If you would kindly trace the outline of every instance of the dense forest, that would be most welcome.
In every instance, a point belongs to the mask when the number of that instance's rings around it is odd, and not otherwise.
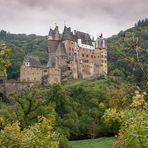
[[[9,47],[13,49],[13,56],[11,60],[12,65],[8,70],[8,78],[11,79],[18,79],[19,77],[20,66],[23,60],[25,55],[30,55],[37,56],[39,57],[42,64],[46,64],[48,59],[47,48],[47,36],[38,36],[33,34],[29,35],[23,34],[12,34],[7,32],[3,30],[1,30],[0,33],[0,43],[2,44],[6,44],[8,48]]]
[[[4,100],[0,102],[0,145],[4,145],[6,147],[17,147],[21,148],[26,147],[32,148],[37,147],[69,148],[68,140],[73,140],[93,138],[107,136],[105,137],[115,136],[112,146],[118,148],[123,146],[129,148],[147,148],[148,124],[148,117],[147,113],[148,107],[147,101],[148,95],[148,38],[148,19],[137,22],[134,27],[120,33],[107,39],[108,43],[108,56],[109,74],[108,79],[92,80],[75,80],[51,86],[50,88],[41,88],[39,87],[33,88],[28,91],[18,92],[12,96],[13,100],[9,103]],[[1,44],[5,44],[9,47],[13,49],[12,65],[8,70],[8,75],[10,79],[17,79],[19,76],[19,67],[23,59],[24,55],[29,54],[39,56],[43,64],[46,64],[47,60],[47,37],[21,34],[17,35],[8,33],[3,30],[0,33]],[[7,55],[7,47],[5,50]]]
[[[148,19],[144,19],[146,20],[138,21],[138,23],[134,25],[136,26],[125,31],[121,31],[116,35],[109,38],[108,39],[108,57],[109,71],[109,75],[118,76],[124,79],[133,83],[138,83],[136,84],[141,85],[148,80],[148,32]]]

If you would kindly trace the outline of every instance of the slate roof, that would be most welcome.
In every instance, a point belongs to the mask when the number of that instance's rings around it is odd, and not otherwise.
[[[66,27],[65,25],[64,30],[62,36],[62,37],[63,42],[65,40],[69,40],[74,41],[74,39],[73,32],[71,32],[71,28],[70,27]]]
[[[54,67],[56,66],[56,56],[53,52],[53,54],[50,54],[49,57],[47,65],[47,67],[51,67],[49,68]]]
[[[56,50],[56,55],[59,56],[66,55],[66,51],[65,48],[64,43],[60,42]]]
[[[51,53],[55,53],[57,48],[58,48],[58,46],[61,41],[54,40],[50,41],[51,40],[48,41],[50,45],[49,48],[51,49],[47,52]]]
[[[56,26],[54,30],[50,28],[48,36],[49,36],[53,37],[51,38],[55,40],[60,40],[60,36],[58,28],[58,26]]]
[[[56,65],[56,56],[67,56],[66,53],[65,47],[64,44],[65,43],[59,42],[57,48],[55,48],[54,52],[50,52],[48,62],[47,67],[55,67]]]
[[[39,58],[31,56],[27,56],[24,58],[24,62],[29,62],[31,67],[42,67],[41,63],[40,62]]]
[[[76,40],[81,39],[82,40],[82,44],[84,44],[92,46],[92,41],[90,35],[87,33],[82,32],[78,31],[76,32],[75,33],[75,38]]]
[[[53,29],[50,29],[48,36],[51,36],[53,39],[55,37],[55,33]]]

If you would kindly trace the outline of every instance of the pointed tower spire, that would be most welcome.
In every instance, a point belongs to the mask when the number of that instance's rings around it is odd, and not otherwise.
[[[50,28],[48,36],[48,40],[52,40],[54,37],[54,31]]]
[[[55,38],[54,39],[56,40],[60,40],[60,36],[58,26],[56,26],[54,30],[55,34]]]

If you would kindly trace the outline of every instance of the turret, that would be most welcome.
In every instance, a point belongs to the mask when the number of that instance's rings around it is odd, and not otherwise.
[[[65,26],[64,29],[62,36],[62,39],[63,41],[68,40],[73,41],[74,39],[73,33],[71,32],[71,28],[69,26],[69,28]]]
[[[102,48],[107,48],[106,42],[105,39],[103,39]]]
[[[93,35],[92,40],[92,44],[95,48],[96,41],[95,43],[94,37]]]
[[[48,40],[53,40],[54,36],[54,32],[51,28],[48,35]]]
[[[56,26],[54,30],[50,29],[48,36],[48,40],[60,40],[60,36],[58,26]]]
[[[50,29],[48,37],[48,53],[51,53],[49,54],[54,53],[55,53],[55,51],[57,48],[60,41],[60,36],[58,28],[58,26],[56,26],[54,30]]]
[[[57,25],[54,30],[50,29],[48,37],[48,56],[49,54],[48,58],[49,56],[47,67],[55,67],[56,63],[56,50],[58,46],[60,41],[61,41],[59,32],[58,27]]]
[[[101,34],[96,40],[96,48],[106,48],[106,46],[105,39],[103,39],[103,35]]]

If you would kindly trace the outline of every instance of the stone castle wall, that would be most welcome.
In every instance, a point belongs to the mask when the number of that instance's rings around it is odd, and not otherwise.
[[[6,77],[0,77],[0,93],[5,95],[7,97],[16,92],[29,89],[34,86],[38,85],[49,86],[62,81],[60,80],[66,80],[83,78],[84,79],[95,79],[101,76],[106,76],[108,67],[107,66],[107,50],[105,44],[105,40],[100,37],[95,41],[90,38],[89,34],[80,32],[77,32],[78,35],[68,32],[72,29],[66,29],[64,34],[65,34],[64,39],[58,31],[58,27],[56,27],[55,30],[51,30],[51,34],[49,35],[48,42],[48,51],[49,57],[47,67],[41,66],[40,61],[35,58],[29,57],[25,59],[21,66],[20,71],[20,81],[14,82],[10,82],[6,81]]]
[[[40,85],[38,84],[40,83],[30,82],[22,82],[18,81],[12,82],[6,81],[5,83],[1,84],[0,85],[0,94],[3,94],[1,95],[8,97],[6,98],[11,99],[11,96],[17,92],[21,91],[25,90],[24,91],[28,90],[33,87],[36,86]]]
[[[79,47],[78,52],[78,54],[75,54],[75,45],[76,43],[72,41],[67,41],[63,42],[65,43],[66,50],[68,57],[68,59],[71,64],[70,64],[71,66],[70,67],[73,73],[73,78],[78,78],[78,75],[81,75],[81,78],[86,78],[86,79],[90,77],[95,78],[95,77],[99,77],[101,75],[107,74],[107,49],[105,49],[99,48],[94,50],[90,49],[82,48]],[[75,61],[75,69],[74,66],[72,63],[74,63]],[[77,63],[77,67],[76,69],[76,65]],[[78,71],[75,70],[77,69]]]
[[[107,74],[107,50],[105,45],[105,41],[102,37],[102,35],[95,41],[90,38],[89,34],[81,32],[76,32],[75,37],[70,28],[65,27],[64,30],[63,34],[60,34],[58,30],[58,26],[57,25],[54,30],[50,29],[49,35],[48,38],[48,52],[49,56],[48,61],[47,68],[39,67],[26,67],[22,65],[21,70],[21,74],[20,79],[21,81],[38,82],[42,84],[43,78],[45,83],[49,84],[58,83],[63,79],[68,80],[64,78],[69,75],[71,73],[73,79],[83,78],[86,79],[94,79],[99,77],[103,75],[106,76]],[[58,68],[59,70],[55,69]]]
[[[26,67],[25,65],[22,65],[20,71],[21,71],[20,74],[20,81],[23,82],[35,82],[40,84],[45,83],[47,84],[45,85],[53,85],[55,83],[60,83],[61,79],[61,70],[58,68],[50,68],[34,67],[28,67],[30,66]]]

